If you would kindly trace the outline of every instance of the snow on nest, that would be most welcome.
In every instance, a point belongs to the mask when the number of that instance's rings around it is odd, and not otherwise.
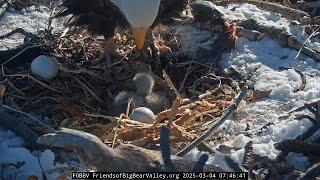
[[[307,40],[309,35],[305,33],[304,29],[298,22],[292,23],[292,20],[287,19],[283,17],[279,14],[266,10],[261,9],[254,5],[244,3],[246,4],[231,4],[226,7],[224,7],[218,6],[217,8],[222,11],[227,19],[234,20],[242,20],[253,19],[260,23],[264,25],[271,26],[275,26],[281,28],[285,30],[294,36],[299,42],[303,43]],[[320,43],[318,38],[310,38],[312,39],[307,41],[306,45],[311,47],[316,50],[320,51]]]
[[[23,141],[21,138],[17,137],[10,131],[5,130],[0,128],[0,164],[3,163],[7,164],[8,163],[16,164],[20,162],[26,163],[22,167],[15,171],[4,170],[2,171],[6,171],[4,177],[11,179],[28,179],[29,176],[38,176],[41,180],[42,174],[42,167],[44,171],[50,170],[56,168],[65,166],[67,165],[62,165],[58,164],[54,165],[54,160],[55,156],[53,152],[49,150],[47,150],[38,154],[39,156],[34,155],[29,150],[22,147]],[[55,179],[58,174],[48,174],[48,179]]]
[[[256,68],[260,68],[253,77],[253,85],[255,90],[265,91],[270,90],[271,92],[270,96],[250,104],[244,106],[240,106],[238,112],[241,118],[227,120],[218,130],[220,132],[227,132],[233,135],[229,141],[223,144],[241,149],[237,151],[232,151],[231,157],[238,162],[242,162],[244,152],[243,148],[248,141],[253,141],[254,152],[263,156],[267,156],[273,160],[280,153],[273,146],[274,142],[279,142],[285,139],[294,139],[310,127],[313,124],[307,119],[298,120],[292,115],[285,120],[278,118],[283,114],[294,108],[302,105],[306,102],[314,101],[320,99],[320,64],[315,62],[314,60],[301,54],[296,61],[295,58],[298,52],[289,48],[283,48],[273,40],[269,38],[265,38],[258,42],[248,40],[244,38],[239,38],[235,48],[231,53],[224,53],[219,65],[221,69],[226,69],[230,66],[236,67],[239,72],[244,75]],[[299,41],[304,42],[308,37],[305,33],[300,25],[292,25],[290,20],[285,19],[274,13],[260,9],[253,5],[247,4],[238,5],[234,4],[228,6],[228,8],[219,7],[225,14],[228,19],[238,20],[255,19],[260,23],[275,26],[281,26],[297,38]],[[290,153],[286,159],[296,170],[303,170],[310,165],[308,158],[300,154]],[[295,67],[302,71],[306,75],[307,81],[306,88],[302,91],[295,93],[294,91],[301,83],[300,75],[293,70],[288,70],[280,71],[279,67]],[[219,153],[211,157],[207,163],[219,165],[229,171],[230,169],[223,159],[223,154]],[[195,160],[198,159],[202,153],[195,149],[185,157]],[[319,38],[308,42],[315,49],[320,50]],[[251,130],[251,138],[239,133],[246,130],[248,126]],[[262,128],[269,123],[273,124],[262,130]],[[216,148],[218,145],[213,142],[210,144]],[[234,7],[237,7],[235,11],[229,10]]]
[[[60,176],[63,172],[67,172],[71,167],[75,169],[72,171],[84,171],[87,169],[82,165],[72,161],[60,164],[55,161],[55,154],[51,150],[39,151],[35,151],[31,152],[27,149],[23,147],[24,142],[21,138],[16,136],[13,132],[0,128],[0,164],[18,164],[24,163],[21,167],[15,168],[14,167],[3,169],[0,168],[0,173],[2,173],[4,179],[27,179],[31,176],[35,176],[41,180],[43,176],[42,177],[42,172],[46,174],[46,178],[49,180],[53,180]]]
[[[52,9],[45,6],[32,6],[27,8],[20,11],[17,11],[13,9],[9,9],[2,17],[0,23],[1,28],[0,31],[0,35],[4,35],[4,34],[8,33],[17,28],[22,28],[28,32],[34,33],[45,30],[48,25],[48,20],[50,16]],[[23,43],[23,36],[18,34],[5,39],[0,40],[0,50],[4,50],[13,48]],[[59,21],[54,19],[52,25],[54,32],[61,31],[63,28],[63,24],[60,19]]]
[[[174,35],[177,39],[177,45],[179,49],[179,51],[178,51],[173,52],[177,55],[181,55],[186,56],[192,58],[195,56],[200,49],[209,50],[214,45],[214,41],[218,38],[217,34],[211,32],[211,31],[198,28],[188,24],[186,25],[182,25],[164,26],[162,25],[157,27],[152,31],[156,35],[160,34],[163,35]]]

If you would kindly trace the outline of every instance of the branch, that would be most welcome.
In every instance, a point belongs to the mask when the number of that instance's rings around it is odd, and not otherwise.
[[[5,127],[3,128],[8,129],[15,133],[18,136],[24,139],[25,144],[26,146],[32,148],[30,149],[40,148],[44,147],[38,144],[37,143],[37,138],[40,136],[35,132],[30,128],[30,127],[25,124],[25,119],[15,117],[9,114],[2,108],[0,108],[0,115],[1,113],[0,120],[0,126]]]
[[[310,19],[309,14],[303,11],[295,9],[289,7],[274,3],[257,0],[221,0],[223,1],[215,2],[216,5],[220,5],[225,6],[232,3],[247,3],[255,5],[263,9],[264,9],[281,14],[283,16],[286,18],[299,21],[300,23],[305,24],[309,24],[311,21],[311,17]]]
[[[316,164],[307,170],[305,174],[299,178],[297,179],[300,180],[305,180],[316,179],[316,176],[317,178],[320,174],[320,163],[318,163]]]
[[[309,155],[320,155],[320,150],[319,152],[320,146],[320,144],[314,143],[310,143],[294,140],[284,140],[284,141],[274,144],[274,147],[279,150],[286,152],[290,152],[301,153]]]
[[[38,143],[50,146],[71,149],[79,153],[81,160],[86,163],[97,168],[98,171],[113,172],[161,172],[165,171],[161,152],[150,150],[136,146],[123,144],[113,149],[104,144],[99,138],[91,134],[85,132],[63,128],[53,133],[51,133],[43,136],[38,139]],[[191,171],[197,162],[187,160],[176,156],[171,156],[171,159],[176,171],[180,172]],[[224,170],[213,165],[205,165],[204,171],[211,172],[223,171]]]
[[[281,45],[290,47],[312,58],[319,62],[320,62],[320,52],[309,47],[307,47],[303,44],[296,40],[292,35],[280,28],[260,24],[256,21],[252,19],[250,19],[240,23],[240,26],[245,28],[248,29],[256,30],[267,35],[271,38],[275,40]]]

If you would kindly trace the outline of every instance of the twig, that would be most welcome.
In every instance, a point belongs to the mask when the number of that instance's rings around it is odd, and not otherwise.
[[[296,93],[300,91],[304,91],[304,90],[306,86],[307,81],[306,78],[305,74],[301,71],[299,69],[293,68],[293,70],[294,70],[300,75],[301,79],[301,83],[299,87],[294,90],[294,93]],[[288,70],[292,68],[281,67],[278,69],[283,70]]]
[[[0,126],[10,130],[16,134],[18,136],[22,137],[25,141],[26,145],[29,147],[37,147],[37,145],[36,141],[38,137],[38,134],[36,133],[25,124],[25,120],[22,118],[17,118],[7,113],[5,108],[0,108],[0,114],[1,112],[0,121]]]
[[[39,38],[35,35],[29,32],[28,32],[21,28],[16,28],[18,29],[15,29],[12,31],[6,34],[2,35],[0,35],[0,39],[3,39],[11,36],[17,33],[21,34],[27,37],[34,39],[38,39]]]
[[[177,113],[179,108],[183,101],[183,99],[181,95],[175,87],[167,73],[163,70],[163,76],[167,84],[174,92],[176,96],[176,98],[173,103],[171,110],[170,110],[168,118],[169,118],[169,122],[168,122],[167,126],[170,127],[173,121],[175,116]],[[154,123],[154,127],[158,122],[157,117]]]
[[[242,90],[236,99],[233,105],[231,105],[221,118],[214,123],[200,136],[187,146],[184,149],[177,153],[177,156],[183,156],[185,155],[207,138],[212,132],[222,124],[223,124],[228,117],[236,110],[241,101],[245,96],[248,89],[249,88],[245,85],[242,89]]]
[[[132,102],[133,99],[131,98],[129,98],[126,111],[126,118],[130,117],[129,116],[131,106]]]
[[[163,71],[163,76],[169,87],[173,90],[175,94],[177,99],[181,100],[183,99],[181,95],[175,87],[167,73],[163,70],[162,73]]]
[[[45,180],[47,179],[46,175],[40,160],[40,156],[41,155],[37,154],[37,158],[40,168],[41,168],[42,178]]]
[[[306,86],[306,82],[307,84],[306,76],[303,74],[304,73],[297,69],[293,69],[300,75],[301,79],[301,83],[299,87],[300,88],[298,88],[294,91],[295,93],[299,91],[304,91],[304,90]]]
[[[307,141],[311,140],[311,136],[312,138],[313,136],[317,131],[320,128],[313,122],[315,121],[310,121],[314,124],[303,133],[296,138],[296,140],[303,141],[309,142]]]
[[[317,128],[315,132],[313,132],[313,134],[303,141],[310,143],[316,143],[320,138],[320,130],[318,129]]]
[[[52,132],[55,132],[55,130],[49,126],[43,123],[38,119],[34,117],[29,114],[15,109],[9,106],[2,104],[1,107],[5,108],[12,111],[22,114],[29,117],[30,118],[34,120],[40,124],[41,125],[45,127]]]
[[[295,58],[296,59],[297,59],[305,46],[310,39],[319,31],[320,27],[320,26],[305,40],[305,41],[302,45],[300,49]]]
[[[102,98],[100,98],[86,85],[82,82],[77,77],[73,76],[73,79],[87,91],[99,102],[101,103],[104,102],[100,99]]]
[[[49,16],[46,30],[47,34],[47,35],[51,35],[52,33],[53,28],[52,27],[52,20],[54,19],[53,15],[54,17],[54,13],[57,7],[56,7],[52,9]],[[50,5],[52,5],[51,3]]]
[[[193,63],[190,63],[188,69],[182,82],[179,89],[179,92],[181,92],[184,87],[185,82],[190,74],[191,73],[193,72],[191,70]]]
[[[24,93],[15,86],[11,81],[7,80],[8,85],[11,87],[21,95],[24,96],[26,96],[26,94]],[[1,97],[1,93],[0,95]],[[0,103],[1,103],[1,102],[0,101]]]
[[[316,114],[317,113],[317,109],[316,111],[315,105],[313,105],[305,104],[307,110],[308,109],[311,113]]]
[[[29,46],[25,48],[15,55],[1,64],[2,74],[3,78],[4,77],[8,76],[5,74],[4,67],[8,62],[12,61],[12,60],[20,55],[26,51],[33,48],[45,46],[45,44],[39,44],[41,45],[37,45]]]
[[[320,102],[318,99],[317,101],[309,103],[305,103],[303,106],[299,107],[296,108],[291,110],[284,115],[283,116],[292,114],[292,113],[300,111],[307,109],[309,108],[307,107],[313,106],[319,103]]]
[[[53,91],[62,93],[62,91],[55,89],[46,84],[35,78],[31,75],[30,74],[26,76],[28,77],[37,83],[43,86],[48,89],[52,90]]]
[[[132,98],[129,98],[128,101],[126,112],[126,114],[124,114],[122,113],[117,121],[117,125],[114,129],[114,136],[112,144],[112,146],[110,147],[114,148],[117,138],[118,135],[117,130],[121,124],[122,121],[123,123],[124,118],[123,120],[124,115],[126,119],[130,119],[129,116],[130,109],[132,102]],[[99,116],[102,117],[103,117],[103,115]]]
[[[316,177],[320,175],[320,163],[317,163],[307,170],[305,174],[299,178],[297,179],[300,180],[305,180],[316,179]]]

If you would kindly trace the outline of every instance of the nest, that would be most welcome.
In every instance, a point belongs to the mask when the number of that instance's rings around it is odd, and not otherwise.
[[[139,146],[154,145],[159,144],[159,128],[170,123],[171,132],[170,141],[180,147],[181,143],[194,141],[211,124],[224,113],[226,109],[232,105],[235,97],[240,92],[239,83],[230,78],[223,77],[217,73],[211,63],[204,64],[180,53],[179,37],[171,33],[154,35],[151,44],[151,50],[160,54],[154,53],[151,61],[140,61],[141,54],[134,49],[131,32],[122,32],[114,36],[113,43],[108,42],[102,37],[92,35],[80,28],[71,31],[67,31],[61,36],[53,35],[50,30],[50,17],[48,29],[38,36],[20,30],[16,31],[25,35],[30,40],[14,51],[4,55],[0,54],[0,62],[2,62],[2,75],[5,82],[6,92],[3,99],[3,103],[20,112],[25,112],[33,115],[38,119],[53,119],[47,123],[52,127],[64,127],[82,130],[96,135],[106,142],[114,144],[119,140]],[[110,116],[114,98],[121,90],[132,90],[132,78],[137,72],[151,72],[156,82],[156,89],[164,89],[172,94],[172,108],[159,113],[154,124],[146,124],[129,120],[128,113],[117,117]],[[28,69],[33,58],[42,54],[46,54],[56,58],[59,63],[59,74],[54,80],[47,82],[34,77]],[[113,76],[117,77],[118,83],[115,84],[108,73],[108,67],[112,70]],[[45,128],[39,126],[38,131],[43,134],[47,132]],[[22,61],[17,68],[9,65],[13,62],[16,67],[17,61]],[[220,51],[214,59],[218,59],[223,51]],[[3,63],[2,59],[9,59]],[[195,56],[199,56],[200,50]],[[110,57],[108,62],[106,57]]]
[[[22,71],[13,70],[8,64],[16,59],[11,58],[3,64],[3,74],[6,79],[6,92],[2,102],[15,109],[32,114],[39,119],[52,118],[48,125],[52,127],[64,127],[82,130],[96,135],[106,142],[112,142],[113,144],[119,140],[139,146],[154,145],[158,144],[160,137],[159,133],[161,127],[169,122],[171,131],[170,141],[172,144],[177,143],[190,142],[197,138],[203,131],[233,103],[233,99],[240,90],[237,83],[231,79],[221,77],[216,75],[212,67],[197,62],[190,58],[173,56],[179,49],[175,35],[154,36],[153,47],[160,52],[159,61],[142,62],[133,45],[131,34],[127,32],[115,36],[112,45],[108,44],[113,50],[109,54],[105,54],[106,41],[102,37],[92,35],[82,30],[71,31],[61,37],[45,34],[39,35],[36,47],[47,49],[44,52],[41,48],[41,53],[45,52],[56,59],[59,63],[59,74],[55,79],[49,82],[44,81],[32,75],[28,67],[30,62],[21,64]],[[117,117],[109,116],[114,96],[123,89],[128,90],[132,89],[132,79],[136,72],[151,72],[156,82],[156,88],[163,89],[171,93],[174,98],[172,108],[159,113],[154,124],[146,124],[130,120],[127,113]],[[119,83],[114,84],[107,74],[107,66],[111,67]],[[107,64],[105,59],[106,55],[111,57],[113,64]],[[47,133],[43,127],[39,127],[38,132]]]
[[[178,37],[174,34],[158,34],[154,36],[151,45],[151,52],[161,52],[153,54],[153,61],[141,61],[141,54],[134,49],[131,32],[124,32],[115,36],[112,44],[97,36],[92,35],[81,29],[66,32],[61,36],[54,35],[48,29],[38,36],[20,30],[14,31],[26,36],[26,42],[16,49],[0,53],[1,72],[0,79],[0,105],[10,110],[30,117],[39,123],[35,125],[22,126],[33,129],[39,135],[48,133],[51,128],[63,127],[85,131],[98,136],[103,141],[112,147],[121,142],[151,149],[156,149],[160,143],[160,134],[162,126],[167,126],[170,131],[170,145],[180,150],[188,143],[189,147],[217,123],[221,125],[220,121],[234,106],[239,104],[237,94],[247,94],[240,90],[243,82],[250,78],[251,73],[246,77],[240,77],[235,69],[235,78],[225,77],[216,71],[211,63],[204,64],[190,57],[181,55]],[[114,98],[121,90],[132,90],[133,84],[132,79],[137,72],[151,72],[156,82],[156,89],[167,90],[172,96],[172,107],[157,114],[154,124],[147,124],[136,121],[130,120],[128,112],[117,117],[110,116]],[[48,82],[33,76],[29,69],[30,63],[33,59],[42,54],[46,54],[56,59],[59,63],[59,74],[55,79]],[[299,44],[292,40],[292,37],[276,29],[272,30],[251,22],[256,29],[275,39],[280,38],[283,43],[312,57],[319,57],[319,52],[304,48],[303,44]],[[253,169],[252,161],[264,162],[271,169],[269,164],[283,165],[267,159],[261,160],[254,157],[252,151],[252,142],[249,142],[245,149],[244,166]],[[204,141],[208,142],[220,143],[227,140],[228,136],[224,132],[220,134],[213,134]],[[254,34],[251,27],[243,22],[241,32],[249,32],[249,35],[241,34],[248,38],[254,35],[253,40],[259,40],[258,34]],[[254,91],[252,97],[246,98],[247,102],[254,101],[271,93]],[[294,146],[302,147],[300,142],[290,142],[279,147],[285,149],[298,149]],[[297,71],[301,76],[302,84],[296,91],[300,91],[305,88],[306,80],[303,74]],[[114,83],[109,74],[108,67],[112,70],[113,76],[117,77],[118,83]],[[223,51],[216,55],[218,60]],[[301,20],[299,11],[296,16]],[[194,56],[201,55],[201,50]],[[319,19],[313,17],[312,22]],[[287,9],[281,6],[280,10]],[[131,105],[128,101],[128,110]],[[315,149],[312,145],[309,149]],[[201,140],[202,145],[206,143]],[[0,37],[5,38],[6,35]]]

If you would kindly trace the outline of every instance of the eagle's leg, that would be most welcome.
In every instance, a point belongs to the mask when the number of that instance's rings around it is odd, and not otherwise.
[[[146,39],[145,44],[143,48],[142,50],[141,48],[141,55],[140,57],[143,62],[148,62],[148,63],[152,62],[158,64],[160,63],[160,51],[156,44],[155,43],[153,34],[151,29],[150,28],[146,35]]]

